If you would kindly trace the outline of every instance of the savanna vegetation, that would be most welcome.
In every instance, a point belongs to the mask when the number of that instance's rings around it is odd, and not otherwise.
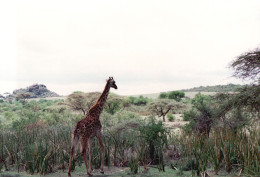
[[[125,176],[129,175],[144,176],[227,176],[260,176],[260,133],[259,129],[260,109],[260,53],[258,48],[236,58],[230,65],[234,70],[234,77],[250,80],[251,84],[241,87],[231,92],[220,92],[212,96],[199,93],[192,99],[185,97],[185,92],[179,91],[161,93],[158,99],[150,99],[142,96],[136,97],[125,97],[110,93],[104,110],[100,118],[103,128],[103,140],[106,148],[105,157],[105,165],[109,167],[126,167],[124,172],[116,173],[110,176]],[[82,119],[101,94],[97,92],[88,93],[74,92],[64,99],[48,100],[44,99],[32,100],[27,98],[17,99],[0,98],[0,173],[4,174],[8,171],[13,171],[36,175],[54,174],[59,170],[65,177],[68,166],[72,130],[78,120]],[[101,160],[101,150],[96,139],[93,144],[92,164],[94,169],[99,168]],[[78,148],[73,163],[73,170],[84,165]],[[176,115],[181,115],[186,124],[181,127]],[[77,176],[77,169],[72,175]],[[176,122],[173,127],[170,123]]]
[[[221,85],[209,86],[204,86],[196,87],[188,89],[184,89],[180,91],[184,92],[235,92],[239,89],[243,87],[243,85],[235,84],[229,84],[225,85]]]

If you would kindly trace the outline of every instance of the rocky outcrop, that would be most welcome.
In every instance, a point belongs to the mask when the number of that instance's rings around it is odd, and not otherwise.
[[[20,89],[14,90],[12,96],[13,96],[23,93],[29,93],[31,94],[31,98],[37,98],[54,97],[58,97],[60,96],[56,93],[49,90],[48,90],[46,86],[42,84],[35,84],[33,85],[32,85],[26,88],[22,88]]]

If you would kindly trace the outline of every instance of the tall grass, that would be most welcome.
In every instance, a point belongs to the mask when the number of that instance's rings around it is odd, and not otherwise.
[[[249,130],[244,129],[234,132],[232,130],[223,128],[213,130],[210,135],[187,134],[183,133],[175,137],[173,141],[168,141],[171,137],[161,124],[152,121],[141,126],[136,124],[131,123],[125,124],[113,130],[107,130],[103,132],[103,141],[106,147],[105,158],[105,164],[110,166],[112,161],[117,166],[132,166],[134,173],[138,165],[143,165],[145,169],[149,164],[157,165],[158,169],[163,171],[166,163],[164,153],[169,144],[174,144],[174,147],[180,151],[180,157],[184,163],[188,165],[193,174],[201,174],[206,176],[207,171],[210,167],[214,168],[215,174],[218,174],[221,169],[234,173],[237,175],[244,174],[254,176],[260,176],[260,133],[256,127]],[[71,135],[72,127],[63,125],[41,129],[31,128],[16,130],[12,130],[2,129],[0,133],[0,170],[7,169],[25,170],[31,174],[37,173],[42,174],[50,173],[58,169],[65,170],[68,166],[71,141]],[[92,160],[93,168],[99,168],[101,159],[100,147],[96,138],[93,142],[93,151]],[[73,168],[77,165],[81,165],[83,162],[81,157],[79,148],[77,148],[75,157],[73,163]],[[133,127],[129,130],[125,127]]]
[[[66,127],[56,127],[45,129],[26,129],[13,131],[9,130],[2,130],[0,136],[0,141],[1,156],[2,162],[6,163],[10,167],[16,165],[18,172],[20,169],[24,169],[31,174],[37,173],[44,174],[48,173],[53,171],[54,167],[61,164],[67,163],[69,158],[70,141],[71,133],[71,127]]]
[[[42,174],[51,173],[58,169],[66,169],[68,166],[71,141],[72,126],[59,126],[44,128],[27,128],[15,130],[6,129],[2,129],[0,133],[0,169],[6,166],[6,170],[15,168],[17,171],[24,170],[31,174],[37,173]],[[157,165],[159,170],[164,170],[164,161],[163,154],[164,146],[167,141],[163,126],[161,122],[157,124],[154,121],[141,126],[137,123],[131,122],[121,124],[114,128],[106,129],[103,133],[103,142],[106,148],[105,155],[105,164],[109,166],[112,161],[115,166],[129,166],[131,163],[131,157],[135,156],[135,160],[140,164],[146,165],[152,161]],[[93,150],[92,159],[93,168],[99,168],[101,163],[101,150],[97,139],[94,139],[92,143]],[[80,153],[80,148],[77,148],[72,165],[72,170],[77,165],[81,165],[83,162]],[[142,131],[146,131],[145,135]]]
[[[229,129],[222,128],[220,129],[215,129],[208,138],[208,136],[192,134],[185,134],[181,135],[179,141],[178,141],[182,151],[181,153],[183,158],[187,161],[192,161],[196,164],[198,164],[198,173],[206,174],[207,167],[213,167],[216,175],[222,167],[229,173],[233,170],[234,173],[238,173],[239,176],[242,173],[254,176],[260,176],[260,133],[257,128],[250,130],[240,130],[235,132]]]

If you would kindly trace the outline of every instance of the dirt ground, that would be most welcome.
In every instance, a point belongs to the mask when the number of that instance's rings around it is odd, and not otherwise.
[[[94,169],[93,172],[93,176],[104,177],[111,176],[115,176],[113,175],[123,172],[130,168],[110,167],[104,167],[104,174],[100,173],[99,169]],[[73,172],[71,173],[72,177],[83,177],[88,176],[84,167],[82,166],[79,168],[78,166],[77,169]],[[47,175],[44,176],[47,177],[66,177],[67,175],[67,171],[61,172],[63,171],[58,171],[58,172]]]
[[[37,174],[33,175],[28,174],[25,172],[18,173],[13,171],[8,172],[4,172],[0,173],[0,177],[39,177],[66,177],[67,175],[67,169],[64,171],[60,170],[50,174],[42,175]],[[99,171],[99,169],[94,169],[93,174],[94,177],[96,176],[101,177],[106,177],[110,176],[111,177],[116,175],[117,176],[121,174],[126,174],[126,170],[130,169],[129,168],[121,167],[123,168],[117,167],[104,167],[105,174],[101,174]],[[86,171],[84,166],[80,166],[82,167],[76,167],[75,171],[74,171],[71,173],[72,177],[87,177]]]
[[[104,168],[105,174],[101,174],[98,169],[93,171],[93,177],[142,177],[146,176],[157,177],[170,177],[187,176],[191,176],[191,171],[183,171],[182,175],[177,171],[179,170],[174,170],[168,167],[165,168],[165,172],[159,172],[158,169],[154,168],[149,168],[148,172],[144,173],[143,172],[143,167],[139,167],[139,173],[135,175],[128,173],[130,172],[129,168],[111,167],[106,167]],[[67,172],[65,171],[56,171],[58,172],[48,174],[44,176],[42,175],[37,175],[39,174],[32,175],[26,174],[26,172],[19,173],[15,172],[4,172],[0,173],[0,177],[67,177]],[[214,170],[208,168],[207,173],[210,177],[233,177],[238,176],[239,172],[238,171],[234,171],[233,173],[228,174],[225,170],[221,170],[218,175],[214,175]],[[76,167],[75,171],[71,173],[72,177],[88,177],[83,166],[79,167]],[[248,176],[246,175],[239,175],[242,177]]]

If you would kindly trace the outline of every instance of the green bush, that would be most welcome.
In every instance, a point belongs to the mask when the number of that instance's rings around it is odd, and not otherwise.
[[[161,92],[158,98],[160,99],[164,99],[168,98],[168,94],[164,92],[162,94]]]
[[[130,170],[133,174],[137,174],[138,172],[138,159],[137,159],[133,157],[131,157],[129,164]]]
[[[181,102],[181,99],[185,97],[185,93],[181,91],[173,91],[169,93],[168,96],[169,99],[173,99],[179,102],[180,100]]]
[[[172,122],[175,121],[176,117],[172,114],[167,114],[168,121]]]
[[[169,135],[169,131],[165,128],[162,122],[163,121],[156,122],[154,117],[148,117],[148,121],[145,125],[141,126],[140,125],[139,131],[142,132],[141,135],[141,137],[148,147],[149,151],[149,156],[152,161],[152,164],[156,164],[158,168],[159,171],[165,171],[164,166],[165,168],[163,153],[163,148],[168,145],[168,141],[167,136]]]
[[[129,99],[130,99],[130,103],[136,105],[140,105],[138,106],[143,105],[147,105],[148,101],[149,103],[151,99],[150,99],[146,97],[143,97],[142,95],[138,97],[136,97],[130,96]]]
[[[193,109],[189,111],[186,111],[184,112],[183,121],[191,121],[195,118],[196,114],[195,110]]]

